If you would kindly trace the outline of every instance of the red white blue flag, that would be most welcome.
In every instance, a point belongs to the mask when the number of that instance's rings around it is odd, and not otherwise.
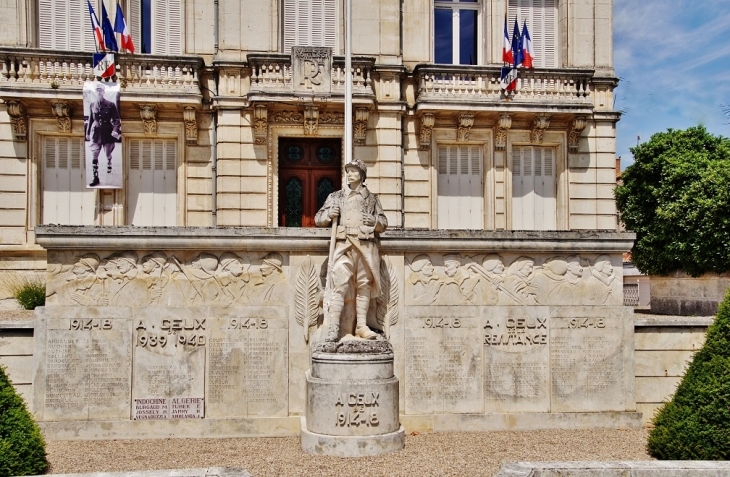
[[[115,34],[106,10],[104,3],[102,3],[102,29],[104,37],[104,42],[106,46],[106,50],[116,52],[118,51],[118,46],[116,40]]]
[[[530,34],[529,33],[526,21],[523,23],[523,27],[521,39],[521,49],[523,57],[523,66],[527,68],[533,68],[534,52]]]
[[[135,53],[135,49],[132,38],[127,25],[119,2],[117,2],[117,7],[114,26],[114,31],[120,35],[120,42],[121,48],[133,54]]]
[[[502,58],[503,62],[508,64],[512,64],[514,60],[511,45],[507,24],[507,18],[505,15],[504,28],[504,34],[503,45]]]
[[[98,51],[105,51],[106,49],[104,39],[104,37],[101,26],[92,6],[89,0],[87,0],[88,7],[90,15],[92,27],[94,34],[97,50]]]
[[[95,76],[103,78],[112,78],[116,72],[116,67],[114,54],[110,52],[93,53],[93,70]]]
[[[516,18],[515,21],[511,43],[512,62],[510,66],[501,68],[500,85],[503,90],[508,91],[513,91],[516,89],[518,73],[518,68],[523,62],[521,35]]]

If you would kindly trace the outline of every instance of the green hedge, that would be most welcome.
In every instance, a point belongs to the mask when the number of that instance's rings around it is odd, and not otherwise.
[[[666,460],[730,460],[730,290],[723,301],[720,306],[714,324],[709,328],[704,346],[694,356],[671,401],[664,404],[657,412],[653,420],[654,427],[650,432],[647,447],[649,454],[656,458]]]
[[[707,272],[723,273],[730,270],[730,139],[708,133],[704,127],[694,127],[684,130],[671,130],[653,135],[649,141],[631,149],[636,161],[621,174],[622,185],[616,187],[615,194],[620,217],[627,229],[636,232],[637,239],[632,250],[632,260],[642,272],[654,275],[665,275],[677,270],[682,270],[695,277]]]
[[[25,403],[12,386],[4,368],[0,365],[0,476],[15,476],[43,474],[48,468],[44,440],[37,425],[26,408]]]

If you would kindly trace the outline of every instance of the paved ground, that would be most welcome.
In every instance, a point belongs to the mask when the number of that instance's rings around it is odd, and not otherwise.
[[[645,460],[651,458],[645,453],[646,430],[547,430],[524,432],[442,433],[407,435],[405,449],[385,456],[351,459],[307,455],[300,450],[298,438],[190,439],[93,441],[54,441],[46,444],[53,473],[69,473],[105,471],[155,470],[179,468],[226,467],[242,467],[255,476],[408,476],[493,476],[499,469],[502,462],[527,461]]]

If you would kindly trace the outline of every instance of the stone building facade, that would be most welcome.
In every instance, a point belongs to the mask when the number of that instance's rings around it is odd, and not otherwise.
[[[153,0],[147,10],[134,0],[122,1],[139,54],[118,54],[125,180],[122,190],[86,189],[84,181],[82,84],[92,78],[88,14],[66,0],[34,0],[1,7],[0,53],[0,274],[48,270],[48,306],[38,317],[36,349],[47,354],[45,337],[57,331],[99,333],[113,322],[83,322],[104,308],[110,319],[124,321],[114,346],[134,373],[123,375],[119,401],[98,411],[102,419],[137,418],[129,400],[156,398],[157,394],[134,380],[157,367],[156,358],[132,358],[150,349],[139,341],[156,317],[149,309],[164,304],[195,330],[197,315],[209,316],[206,339],[223,339],[224,324],[232,326],[231,306],[243,307],[272,324],[271,347],[261,349],[276,356],[273,388],[232,410],[238,419],[260,416],[286,420],[303,413],[303,381],[310,324],[317,322],[316,294],[298,295],[298,280],[318,282],[327,252],[328,231],[312,230],[314,214],[329,192],[342,186],[344,114],[344,42],[341,0]],[[580,413],[572,425],[594,422],[585,412],[621,413],[622,422],[636,422],[630,361],[631,315],[622,307],[621,254],[631,248],[632,235],[618,232],[614,199],[616,121],[612,92],[618,83],[612,63],[612,0],[379,0],[353,3],[353,104],[354,156],[368,164],[367,188],[378,194],[392,231],[382,235],[382,273],[393,287],[372,310],[390,324],[402,386],[401,413],[428,417],[426,428],[488,425],[432,417],[454,413]],[[505,18],[529,26],[536,49],[536,68],[520,69],[517,91],[505,96],[499,86]],[[50,422],[65,414],[87,420],[94,407],[92,394],[70,414],[48,400],[48,366],[36,374],[36,412]],[[207,399],[192,415],[219,418],[232,408],[220,391],[208,390],[202,377],[176,398]],[[594,357],[606,379],[597,383],[585,381],[589,369],[562,369],[582,352],[605,347],[605,357]],[[193,375],[210,377],[212,361],[199,354],[180,358]],[[610,336],[575,349],[569,330]],[[493,329],[510,321],[531,337],[521,342]],[[519,353],[523,344],[530,352],[517,372],[509,353]],[[442,364],[426,362],[429,347],[443,350]],[[439,372],[459,375],[439,391]],[[451,363],[449,356],[468,356],[473,365]],[[276,287],[264,263],[275,263]],[[244,328],[259,330],[261,322],[253,320]],[[505,354],[491,352],[497,345],[509,348]],[[494,377],[509,368],[513,378]],[[432,316],[431,308],[451,311]],[[251,433],[273,433],[264,426]],[[110,12],[115,2],[103,0]]]

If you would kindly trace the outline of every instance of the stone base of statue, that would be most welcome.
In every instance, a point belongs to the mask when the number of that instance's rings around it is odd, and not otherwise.
[[[391,345],[386,341],[343,340],[339,343],[323,343],[315,347],[312,353],[311,368],[306,374],[307,387],[306,422],[301,431],[301,447],[306,453],[344,457],[357,457],[384,454],[404,448],[404,429],[399,422],[399,398],[398,379],[394,376],[393,353]]]

